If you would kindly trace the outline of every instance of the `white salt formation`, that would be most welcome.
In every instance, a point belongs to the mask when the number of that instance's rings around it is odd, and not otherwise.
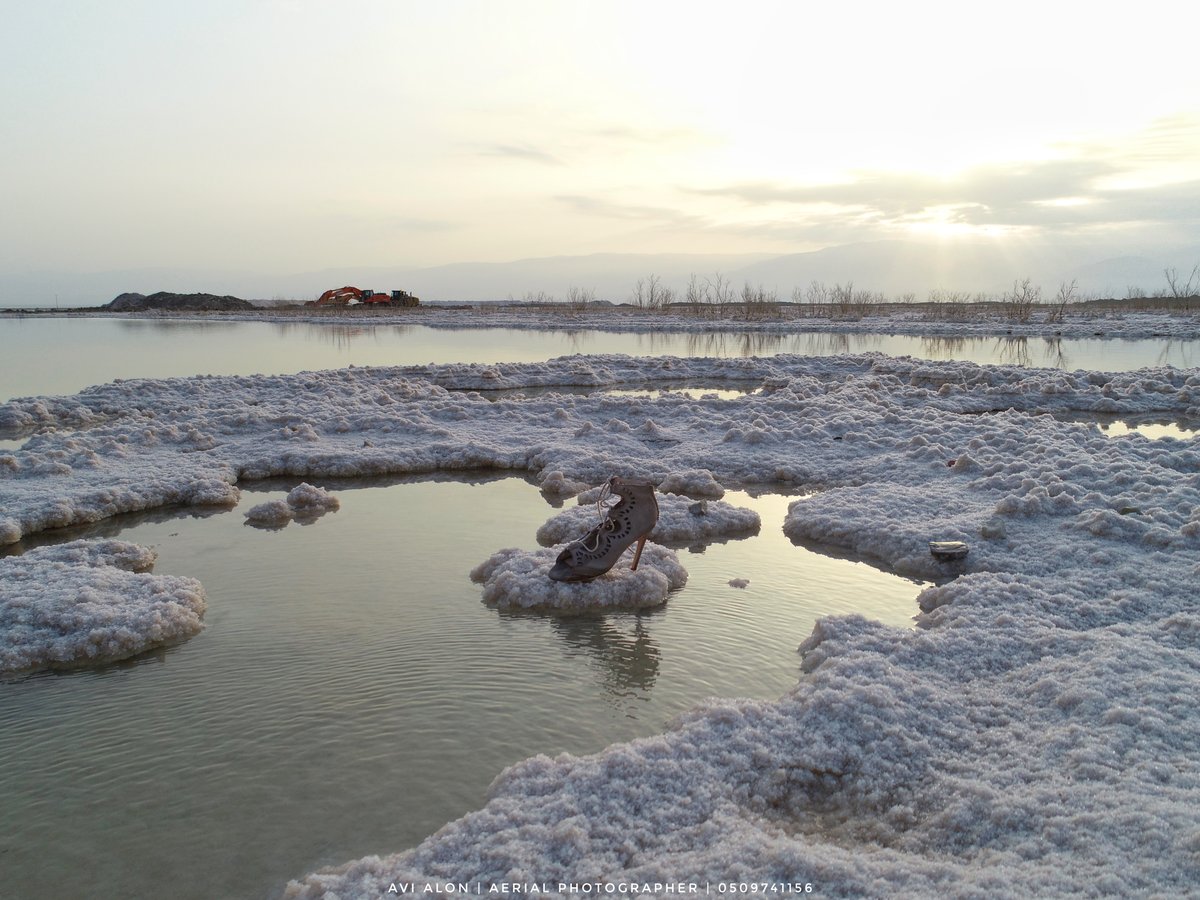
[[[312,521],[330,511],[334,511],[340,508],[340,500],[326,490],[307,483],[302,483],[290,491],[285,499],[269,501],[256,505],[245,513],[248,524],[266,528],[280,528],[285,526],[294,518],[303,522]]]
[[[503,609],[522,609],[577,613],[601,610],[646,608],[660,605],[667,600],[669,592],[684,587],[688,575],[674,552],[653,543],[646,543],[636,571],[630,569],[634,551],[628,551],[610,571],[588,582],[570,583],[552,581],[547,575],[562,546],[532,551],[513,549],[501,550],[471,571],[470,579],[483,585],[483,599],[487,604]]]
[[[918,630],[894,630],[854,617],[824,619],[805,645],[804,674],[795,692],[777,702],[723,702],[689,713],[672,732],[585,757],[533,758],[501,775],[487,804],[403,854],[368,858],[289,888],[294,897],[378,897],[393,882],[774,880],[811,882],[825,896],[1185,896],[1200,882],[1200,647],[1200,444],[1194,439],[1106,438],[1095,425],[1059,421],[1047,413],[1200,418],[1200,370],[1159,367],[1114,374],[868,356],[642,360],[623,356],[570,357],[544,363],[353,369],[296,375],[118,382],[68,397],[23,399],[0,405],[0,428],[46,428],[0,458],[0,540],[165,504],[236,503],[238,482],[271,476],[307,478],[490,469],[596,485],[615,473],[651,478],[708,470],[715,482],[802,485],[815,491],[792,505],[785,528],[794,538],[835,544],[916,576],[938,578],[952,565],[958,580],[924,592]],[[488,401],[479,392],[507,388],[644,385],[688,379],[710,384],[759,382],[763,390],[734,399],[667,394],[654,398],[549,393]],[[929,541],[963,541],[971,553],[949,565],[930,556]],[[51,562],[25,563],[48,580]]]
[[[340,508],[340,500],[323,488],[313,486],[305,482],[292,489],[288,494],[286,500],[287,504],[293,511],[296,516],[318,516],[330,511],[335,511]]]
[[[191,636],[203,628],[201,617],[206,607],[201,583],[189,578],[147,574],[156,557],[155,551],[126,541],[80,541],[34,549],[22,555],[0,558],[0,672],[23,672],[111,662]]]
[[[655,493],[659,511],[658,522],[648,537],[652,542],[673,544],[685,544],[750,536],[757,533],[761,525],[760,516],[755,511],[720,501],[708,501],[697,503],[685,497]],[[567,508],[541,526],[536,533],[537,543],[547,546],[571,541],[580,538],[600,521],[594,504]]]
[[[286,526],[293,518],[293,511],[286,500],[277,499],[254,506],[245,513],[248,524],[269,528]]]
[[[560,471],[553,471],[544,474],[539,480],[540,490],[545,494],[555,497],[568,497],[575,496],[588,489],[587,484],[569,479]]]
[[[680,494],[696,498],[705,498],[720,499],[724,494],[724,489],[715,479],[710,471],[706,469],[701,469],[669,474],[658,486],[659,491],[669,494]]]

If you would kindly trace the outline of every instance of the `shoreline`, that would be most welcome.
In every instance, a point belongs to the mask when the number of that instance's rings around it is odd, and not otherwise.
[[[557,331],[587,330],[622,333],[674,333],[871,334],[941,337],[1036,337],[1046,339],[1141,339],[1200,340],[1200,310],[1118,311],[1107,309],[1090,313],[1069,313],[1061,320],[1047,320],[1051,313],[1040,311],[1026,322],[995,314],[964,320],[948,319],[902,307],[884,314],[852,318],[800,315],[753,318],[733,316],[711,317],[715,311],[704,310],[702,316],[687,312],[649,312],[626,306],[583,311],[557,307],[552,308],[499,306],[445,307],[424,306],[413,309],[288,308],[235,311],[194,311],[148,310],[133,312],[108,312],[99,308],[63,310],[27,309],[0,309],[0,320],[79,318],[161,321],[232,321],[326,325],[417,325],[445,329],[500,328]]]

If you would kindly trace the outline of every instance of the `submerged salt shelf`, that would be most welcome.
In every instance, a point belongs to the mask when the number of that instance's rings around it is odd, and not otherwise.
[[[127,898],[181,898],[276,896],[290,876],[373,849],[413,845],[445,823],[484,803],[486,787],[503,768],[535,753],[590,753],[616,741],[653,734],[695,703],[714,695],[776,697],[795,684],[799,663],[795,647],[819,615],[857,611],[902,628],[910,626],[920,586],[866,565],[793,548],[780,530],[789,497],[731,492],[728,501],[759,513],[768,526],[755,538],[678,554],[692,577],[657,611],[559,619],[489,609],[466,570],[494,550],[502,521],[505,539],[532,535],[552,511],[534,484],[511,478],[471,482],[440,477],[436,480],[319,482],[342,500],[341,509],[306,528],[263,531],[243,527],[244,509],[288,496],[297,480],[266,482],[244,492],[238,508],[138,513],[63,535],[74,538],[111,534],[157,549],[157,574],[186,574],[202,580],[210,597],[205,631],[186,643],[109,668],[0,685],[0,791],[7,814],[23,824],[5,840],[5,891],[17,896],[58,896],[78,885],[74,859],[88,859],[88,885],[97,895]],[[735,575],[752,579],[746,591],[727,586]],[[26,543],[63,538],[49,531]],[[403,816],[388,798],[403,797]]]

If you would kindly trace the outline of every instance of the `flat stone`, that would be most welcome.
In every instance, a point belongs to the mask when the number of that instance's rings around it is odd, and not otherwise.
[[[966,543],[958,541],[930,541],[929,546],[931,554],[937,559],[943,561],[959,560],[965,558],[970,550]]]

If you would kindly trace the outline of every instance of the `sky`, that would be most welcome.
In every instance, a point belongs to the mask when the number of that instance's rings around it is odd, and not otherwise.
[[[1200,76],[1193,58],[1199,6],[1151,1],[1108,9],[1092,3],[873,3],[539,2],[231,0],[44,0],[12,3],[0,39],[1,272],[94,271],[160,266],[291,272],[350,265],[421,266],[595,253],[791,253],[886,237],[1040,242],[1062,236],[1126,240],[1139,246],[1200,243]]]

